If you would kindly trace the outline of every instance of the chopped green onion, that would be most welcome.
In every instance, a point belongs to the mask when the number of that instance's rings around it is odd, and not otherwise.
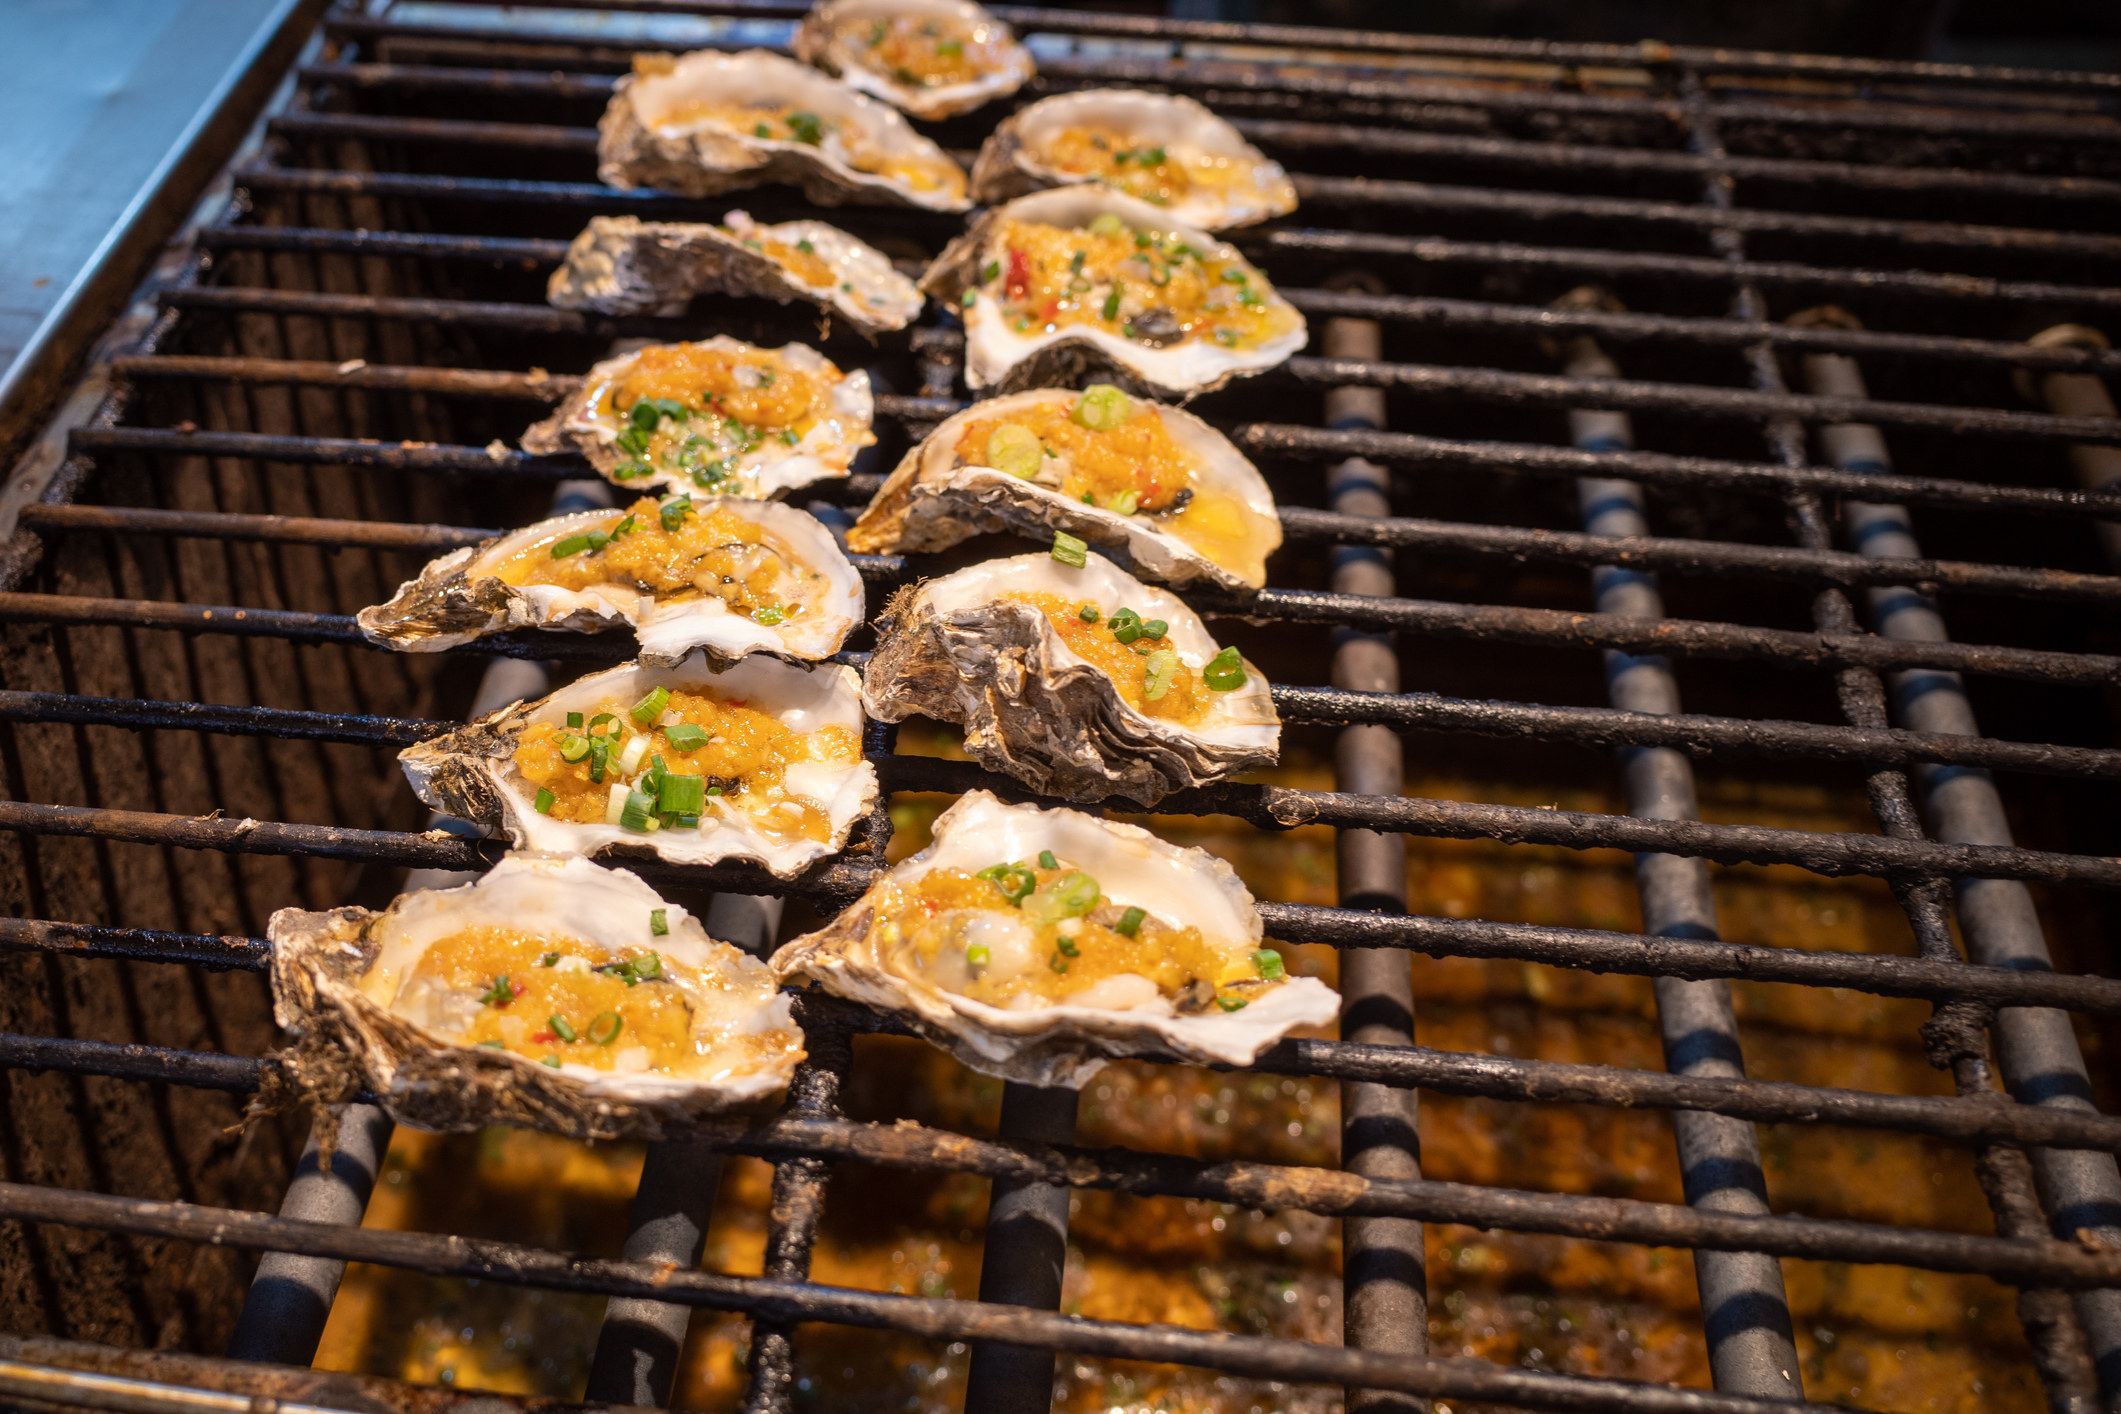
[[[556,796],[548,789],[541,787],[536,793],[534,800],[534,809],[542,815],[549,815],[553,806],[556,802]]]
[[[815,247],[812,241],[807,238],[802,238],[797,241],[795,248],[803,254],[815,254]]]
[[[1126,229],[1126,224],[1122,218],[1115,213],[1105,212],[1093,219],[1088,228],[1091,234],[1102,236],[1121,235]]]
[[[1078,946],[1072,939],[1062,935],[1056,941],[1057,950],[1063,955],[1072,958],[1080,955]]]
[[[658,908],[650,911],[649,928],[652,935],[660,936],[667,935],[669,931],[666,908]]]
[[[488,1040],[477,1043],[478,1048],[496,1050],[506,1050],[505,1042],[498,1040]]]
[[[760,122],[755,124],[754,129],[754,136],[761,139],[765,139],[770,138],[770,130],[768,126],[765,122]]]
[[[662,966],[660,954],[648,950],[632,960],[630,964],[632,975],[640,980],[654,980],[662,977]],[[667,928],[660,931],[667,932]]]
[[[805,110],[788,114],[785,122],[795,140],[808,145],[819,145],[822,135],[822,122],[817,114]]]
[[[1215,338],[1218,344],[1227,347],[1235,347],[1240,340],[1237,331],[1227,328],[1217,328],[1215,332]]]
[[[673,749],[683,753],[689,753],[704,745],[710,736],[705,729],[693,723],[678,723],[664,729],[664,735]]]
[[[976,876],[993,884],[1011,904],[1019,904],[1037,888],[1036,876],[1029,870],[1014,863],[999,863],[977,872]]]
[[[1086,567],[1088,546],[1086,542],[1063,532],[1056,532],[1050,553],[1054,560],[1075,568]]]
[[[978,944],[972,944],[966,948],[966,960],[969,965],[977,967],[987,965],[991,960],[991,951],[986,945]]]
[[[1039,856],[1040,868],[1050,869],[1058,869],[1058,859],[1051,850],[1043,850]]]
[[[1119,387],[1109,384],[1093,384],[1084,389],[1072,410],[1073,421],[1092,430],[1108,430],[1124,423],[1133,415],[1133,403]]]
[[[1142,621],[1138,613],[1130,608],[1122,607],[1111,615],[1108,622],[1115,639],[1122,644],[1131,644],[1141,637],[1143,632]]]
[[[779,435],[780,440],[784,445],[791,446],[798,445],[802,438],[792,427],[783,429]]]
[[[1161,620],[1153,619],[1143,621],[1141,625],[1142,636],[1151,639],[1159,639],[1165,636],[1168,631],[1168,624]]]
[[[1036,925],[1055,923],[1070,917],[1082,917],[1093,910],[1101,897],[1101,890],[1095,879],[1079,870],[1071,870],[1034,891],[1019,904],[1027,918]]]
[[[638,724],[644,727],[650,726],[663,711],[670,698],[668,686],[658,685],[630,708],[628,715]]]
[[[963,46],[961,41],[953,39],[943,41],[937,45],[936,51],[939,56],[953,58],[962,56]]]
[[[723,793],[723,788],[715,785],[711,785],[706,788],[705,794],[710,797],[720,797]]]
[[[1158,649],[1149,654],[1146,663],[1143,696],[1147,701],[1160,701],[1169,693],[1179,662],[1178,654],[1172,649]]]
[[[1073,253],[1069,266],[1070,276],[1081,276],[1086,260],[1086,251],[1078,250]]]
[[[550,1068],[558,1069],[561,1068],[562,1063],[556,1055],[546,1055],[540,1063]]]
[[[751,617],[754,622],[762,626],[774,626],[783,622],[787,615],[782,607],[775,605],[765,605],[753,610]]]
[[[606,539],[614,539],[629,533],[636,528],[635,517],[629,514],[613,527]]]
[[[961,293],[961,307],[969,308],[976,304],[978,299],[978,294],[975,289],[967,288]]]
[[[983,267],[980,278],[980,284],[990,283],[998,277],[1001,271],[1001,264],[997,261],[990,261]]]
[[[1262,977],[1269,980],[1280,980],[1286,975],[1283,959],[1277,951],[1263,948],[1252,952],[1252,958]]]
[[[590,778],[592,782],[602,783],[610,755],[611,739],[599,737],[590,741],[589,746]]]
[[[1239,267],[1225,267],[1220,274],[1220,280],[1224,283],[1236,285],[1241,285],[1246,283],[1248,279],[1247,271]]]
[[[596,1045],[608,1046],[615,1042],[623,1027],[622,1018],[615,1012],[606,1012],[600,1014],[591,1021],[587,1029],[588,1039]]]
[[[638,789],[628,791],[618,824],[622,829],[646,834],[656,827],[650,823],[654,818],[655,798]]]
[[[600,712],[590,718],[587,729],[593,736],[600,727],[618,722],[616,714],[608,712]]]
[[[1145,910],[1131,906],[1125,910],[1120,918],[1113,926],[1113,931],[1127,937],[1135,937],[1141,925],[1147,916]]]
[[[1110,287],[1103,303],[1101,312],[1103,320],[1110,321],[1116,319],[1119,313],[1121,302],[1121,291],[1118,285]]]
[[[551,550],[551,557],[556,559],[567,558],[581,552],[599,550],[610,541],[610,534],[603,532],[582,532],[565,537],[554,544]]]
[[[1049,960],[1049,968],[1057,974],[1066,974],[1069,965],[1067,959],[1057,951]]]
[[[1078,617],[1084,622],[1094,624],[1098,622],[1101,616],[1099,610],[1095,605],[1086,603],[1078,611]]]
[[[698,775],[666,774],[660,779],[658,795],[658,808],[665,813],[700,815],[705,810],[705,777]]]
[[[1226,1013],[1241,1010],[1248,1004],[1245,998],[1237,997],[1217,996],[1216,1000],[1219,1007]]]
[[[1231,691],[1246,684],[1247,678],[1238,649],[1232,646],[1224,648],[1203,667],[1202,675],[1205,686],[1216,691]]]
[[[583,714],[579,712],[571,712],[566,715],[566,725],[570,728],[580,729],[583,725]]]
[[[569,1022],[561,1015],[555,1014],[548,1017],[548,1029],[563,1042],[572,1043],[578,1039],[578,1034]]]
[[[557,951],[549,951],[542,955],[538,964],[542,967],[549,968],[556,965],[562,955]]]
[[[495,975],[491,986],[477,998],[482,1004],[499,1006],[511,1001],[515,994],[506,974]]]
[[[1138,507],[1139,502],[1137,493],[1131,489],[1120,493],[1112,498],[1105,508],[1119,515],[1132,515]]]
[[[985,454],[988,464],[998,471],[1022,479],[1029,479],[1038,469],[1043,459],[1043,446],[1037,435],[1030,429],[1019,424],[1005,423],[995,428],[987,440]]]
[[[684,519],[695,510],[689,493],[684,493],[663,502],[659,508],[659,518],[665,532],[674,532],[679,529]]]

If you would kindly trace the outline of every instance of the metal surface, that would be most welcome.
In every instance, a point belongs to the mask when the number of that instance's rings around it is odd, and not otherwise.
[[[2110,1221],[2121,1121],[2100,1113],[2066,1014],[2121,1016],[2121,982],[2051,969],[2027,885],[2096,918],[2121,880],[2112,838],[2052,802],[2112,803],[2121,757],[2090,704],[2116,686],[2116,419],[2100,379],[2121,362],[2089,328],[2119,306],[2121,139],[2111,78],[1617,46],[1541,46],[1012,9],[1049,47],[1034,95],[1097,82],[1153,82],[1200,94],[1296,172],[1303,212],[1234,238],[1316,322],[1314,354],[1197,405],[1270,475],[1290,544],[1257,600],[1187,594],[1221,622],[1296,625],[1275,700],[1292,732],[1339,727],[1334,790],[1230,783],[1170,798],[1156,812],[1339,831],[1339,908],[1264,902],[1271,937],[1342,948],[1343,1037],[1284,1041],[1252,1069],[1341,1085],[1344,1170],[1075,1146],[1072,1098],[1012,1093],[995,1139],[842,1116],[854,1037],[889,1021],[812,997],[801,1006],[811,1057],[781,1114],[708,1127],[652,1150],[619,1261],[358,1227],[358,1185],[299,1177],[283,1203],[202,1191],[197,1206],[95,1195],[86,1179],[0,1186],[0,1215],[271,1251],[251,1299],[317,1307],[345,1259],[608,1295],[591,1394],[661,1404],[695,1306],[750,1315],[749,1410],[789,1408],[807,1321],[853,1324],[972,1344],[972,1409],[1037,1408],[1060,1353],[1201,1364],[1224,1375],[1343,1386],[1353,1408],[1407,1408],[1436,1397],[1536,1408],[1699,1411],[1802,1407],[1777,1261],[1902,1264],[2010,1282],[2051,1409],[2082,1409],[2114,1344],[2121,1230]],[[538,304],[543,278],[589,212],[719,214],[727,206],[594,183],[591,124],[629,48],[530,3],[515,11],[339,12],[235,178],[244,195],[146,303],[107,400],[78,393],[0,565],[0,625],[16,661],[0,691],[1,822],[35,888],[0,925],[0,964],[177,975],[194,965],[257,972],[269,908],[389,896],[397,869],[477,870],[496,850],[367,803],[392,751],[460,716],[477,657],[532,676],[621,660],[630,639],[505,637],[411,663],[366,650],[349,618],[430,556],[527,518],[585,467],[504,445],[615,338],[693,335],[698,317],[603,320]],[[1426,1355],[1425,1223],[1694,1249],[1714,1394]],[[1344,1222],[1345,1346],[1058,1316],[1069,1192],[1095,1189],[1324,1214]],[[1668,1067],[1663,1072],[1416,1045],[1408,952],[1653,977]],[[1686,1176],[1684,1205],[1426,1179],[1416,1129],[1419,1090],[1498,1103],[1670,1111]],[[809,1282],[832,1164],[981,1175],[995,1185],[980,1302],[889,1296]],[[1756,1124],[1881,1129],[1968,1148],[1998,1235],[1797,1215],[1759,1181]],[[1957,1093],[1906,1095],[1746,1077],[1727,998],[1732,980],[1934,1001],[1925,1039]],[[1643,885],[1642,932],[1406,914],[1410,838],[1633,852]],[[1709,866],[1747,863],[1884,879],[1905,911],[1915,956],[1812,950],[1718,938]],[[710,929],[762,949],[778,928],[777,899],[829,911],[875,878],[890,838],[889,792],[1022,791],[963,762],[900,754],[889,730],[864,740],[887,789],[858,849],[789,883],[741,868],[640,870],[656,886],[715,890]],[[34,1018],[0,1029],[0,1065],[220,1100],[267,1084],[271,1061],[140,1026],[39,1034]],[[1621,755],[1629,814],[1408,795],[1401,752],[1488,740],[1555,772],[1587,750]],[[884,455],[956,409],[960,332],[939,312],[902,342],[815,335],[831,356],[924,395],[878,397]],[[1695,780],[1763,761],[1806,779],[1861,779],[1876,833],[1694,817]],[[763,1277],[695,1272],[722,1153],[775,1165]],[[958,229],[934,214],[846,208],[832,218],[912,259]],[[789,18],[798,5],[583,0],[574,10]],[[2048,803],[2031,848],[2012,843],[1999,786]],[[1556,376],[1541,341],[1596,340],[1635,372],[1584,360]],[[860,558],[872,602],[935,565]],[[1879,383],[1784,379],[1779,359],[1879,371]],[[2003,708],[2017,741],[1978,736],[1960,682]],[[835,521],[876,489],[873,472],[815,493]],[[1548,302],[1590,276],[1637,307]],[[1823,293],[1865,307],[1862,324],[1793,314]],[[1579,703],[1600,656],[1610,663],[1611,706]],[[253,1350],[299,1361],[302,1320]],[[744,199],[773,218],[804,208],[771,188]],[[173,872],[163,908],[138,891],[154,870]],[[1584,486],[1581,529],[1554,493]],[[1880,428],[1920,475],[1888,468]],[[1946,638],[1940,605],[1977,641]]]

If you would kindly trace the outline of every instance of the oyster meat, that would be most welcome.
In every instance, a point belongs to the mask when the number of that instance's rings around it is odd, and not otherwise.
[[[972,110],[991,100],[1012,94],[1036,74],[1032,57],[1001,22],[971,0],[827,0],[810,10],[795,38],[797,56],[842,78],[849,85],[927,121]]]
[[[883,253],[834,226],[810,219],[771,224],[755,223],[745,211],[731,210],[721,224],[643,221],[633,216],[596,216],[571,244],[564,262],[549,279],[547,300],[556,307],[617,315],[645,313],[683,304],[697,293],[720,293],[773,299],[784,304],[799,298],[835,313],[865,335],[904,328],[919,315],[924,300],[912,281],[897,271]]]
[[[651,346],[597,363],[554,414],[525,431],[521,445],[530,453],[580,452],[610,481],[644,490],[693,488],[711,495],[769,497],[825,478],[844,477],[855,454],[876,441],[871,428],[873,404],[867,372],[844,373],[815,350],[799,343],[767,350],[722,335],[705,341]]]
[[[1296,189],[1282,168],[1243,139],[1234,127],[1192,98],[1134,90],[1096,89],[1059,94],[1028,105],[1003,122],[981,147],[972,175],[972,195],[980,204],[995,204],[1036,190],[1087,182],[1099,183],[1154,205],[1171,219],[1212,231],[1251,224],[1296,210]]]
[[[779,978],[815,981],[832,992],[893,1013],[976,1070],[1027,1084],[1081,1086],[1109,1057],[1162,1053],[1198,1063],[1247,1064],[1295,1027],[1326,1024],[1338,1015],[1338,995],[1315,978],[1288,976],[1280,953],[1265,946],[1254,901],[1229,865],[1203,851],[1172,846],[1138,827],[1069,810],[1005,805],[985,791],[969,792],[935,821],[933,844],[892,869],[826,927],[784,945],[771,962]]]
[[[1094,553],[1078,568],[1037,554],[994,560],[900,591],[877,622],[878,643],[864,678],[864,702],[870,716],[894,722],[916,713],[961,725],[970,756],[1046,794],[1088,804],[1119,796],[1150,806],[1170,793],[1278,760],[1279,722],[1266,679],[1234,649],[1220,647],[1182,600],[1141,583]]]
[[[536,703],[517,703],[400,753],[400,760],[419,798],[437,810],[503,828],[516,849],[559,855],[638,850],[677,864],[754,861],[783,879],[841,848],[878,793],[876,771],[862,756],[860,684],[852,668],[829,665],[806,671],[761,654],[719,671],[697,657],[668,669],[629,664],[582,678]]]
[[[700,197],[773,182],[793,183],[817,204],[863,203],[908,205],[950,212],[969,210],[966,175],[939,146],[916,132],[901,113],[806,65],[760,49],[731,54],[706,49],[679,56],[639,55],[633,74],[621,79],[599,125],[599,176],[621,190],[647,186]]]
[[[931,264],[920,285],[927,293],[962,309],[966,338],[965,382],[974,389],[1071,385],[1107,371],[1118,381],[1151,395],[1185,397],[1219,387],[1231,378],[1275,367],[1303,347],[1308,335],[1303,318],[1236,249],[1134,197],[1097,184],[1081,184],[1028,195],[985,212]]]
[[[658,1138],[694,1119],[756,1102],[784,1088],[804,1053],[802,1036],[768,966],[707,935],[699,921],[627,871],[602,868],[587,860],[509,856],[472,885],[404,894],[381,914],[353,906],[319,913],[284,908],[269,920],[276,1021],[297,1039],[285,1060],[297,1085],[325,1102],[342,1102],[365,1088],[399,1121],[433,1130],[469,1130],[495,1123],[517,1124],[580,1138]]]
[[[1039,536],[1059,530],[1128,557],[1144,575],[1180,585],[1204,580],[1240,593],[1264,586],[1266,557],[1282,542],[1280,523],[1271,494],[1256,468],[1221,433],[1183,409],[1138,402],[1109,384],[1083,390],[1041,389],[984,400],[946,420],[908,453],[864,511],[847,540],[860,553],[929,552],[946,548],[976,533],[1010,531]]]
[[[492,633],[527,628],[590,632],[629,623],[638,635],[642,662],[672,667],[696,648],[718,666],[759,651],[796,662],[830,657],[865,615],[861,579],[823,525],[805,513],[775,502],[679,494],[664,499],[642,498],[625,510],[600,510],[555,517],[439,557],[384,604],[361,610],[356,623],[372,643],[400,651],[441,651]]]

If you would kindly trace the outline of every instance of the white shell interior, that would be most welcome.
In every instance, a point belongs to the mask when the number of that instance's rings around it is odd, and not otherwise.
[[[510,855],[471,885],[403,894],[371,927],[380,952],[358,985],[368,1000],[428,1030],[440,1044],[452,1044],[463,1031],[449,1021],[462,1010],[455,995],[424,987],[406,988],[406,978],[428,947],[470,926],[509,926],[557,939],[577,939],[614,952],[623,947],[649,948],[704,975],[699,982],[672,980],[684,988],[696,1020],[736,1035],[794,1029],[792,1012],[766,965],[708,936],[699,921],[628,871],[604,868],[585,860]],[[607,1071],[571,1063],[560,1066],[558,1073],[579,1081],[588,1095],[635,1102],[683,1100],[706,1086],[731,1105],[784,1088],[794,1061],[760,1067],[740,1047],[724,1045],[694,1058],[683,1071]],[[650,912],[662,908],[669,931],[665,936],[650,933]]]
[[[1049,183],[1074,183],[1095,180],[1050,166],[1041,155],[1067,129],[1091,125],[1119,129],[1141,146],[1159,146],[1176,157],[1205,159],[1225,164],[1235,178],[1227,188],[1217,189],[1194,184],[1183,198],[1167,206],[1153,207],[1172,220],[1214,230],[1258,221],[1294,210],[1297,198],[1285,170],[1241,137],[1235,128],[1198,102],[1183,96],[1122,89],[1097,89],[1054,95],[1027,106],[1013,118],[1024,158],[1037,177]]]
[[[1221,649],[1195,613],[1173,593],[1140,582],[1106,559],[1091,552],[1080,570],[1036,553],[987,561],[927,583],[919,592],[940,616],[987,605],[1009,591],[1056,594],[1072,600],[1095,602],[1106,615],[1120,607],[1134,608],[1144,620],[1161,619],[1168,625],[1164,641],[1196,672]],[[1136,714],[1141,721],[1213,742],[1272,752],[1278,743],[1279,725],[1267,680],[1251,662],[1245,660],[1246,682],[1232,691],[1211,693],[1211,710],[1199,724],[1182,727]],[[1084,664],[1049,627],[1044,640],[1050,664]]]
[[[773,437],[736,460],[736,471],[765,498],[823,479],[845,476],[853,456],[875,440],[871,430],[875,405],[866,370],[841,374],[827,386],[830,414],[822,418],[792,447]],[[606,388],[624,376],[643,349],[595,364],[585,378],[586,399],[564,425],[569,434],[611,447],[624,429],[624,421],[615,413],[604,411]],[[811,347],[791,342],[772,352],[788,367],[816,375],[834,367]],[[692,485],[683,473],[658,469],[654,475],[621,482],[625,490],[684,490]],[[721,335],[697,342],[702,347],[738,354],[758,351],[755,346]]]
[[[1007,34],[1007,28],[973,0],[831,0],[815,8],[809,23],[828,33],[828,59],[848,85],[925,118],[938,118],[966,111],[1016,91],[1035,74],[1035,65],[1029,52],[1011,37],[1006,47],[1007,65],[962,83],[931,87],[906,85],[867,66],[865,47],[848,39],[849,27],[901,15],[938,15],[975,25],[988,25]]]
[[[972,388],[991,387],[1028,356],[1049,345],[1069,341],[1089,342],[1118,365],[1132,370],[1157,387],[1181,393],[1212,386],[1234,373],[1255,372],[1276,366],[1304,347],[1309,334],[1301,319],[1290,332],[1252,348],[1225,348],[1210,341],[1190,340],[1165,348],[1150,348],[1094,323],[1014,331],[1004,317],[1001,304],[986,290],[967,281],[974,301],[963,309],[967,355],[965,379]],[[999,218],[1077,230],[1109,211],[1135,229],[1174,231],[1189,244],[1227,261],[1241,258],[1234,249],[1198,227],[1175,220],[1165,211],[1092,182],[1030,194],[996,209]],[[987,249],[975,254],[979,266],[1002,259],[1001,219],[997,220]],[[1290,309],[1277,291],[1269,296],[1269,305]]]
[[[754,152],[786,152],[823,165],[851,186],[890,186],[910,202],[937,210],[960,211],[970,209],[962,181],[923,192],[884,174],[857,169],[841,134],[828,131],[817,145],[761,138],[708,119],[684,120],[679,116],[686,105],[701,100],[778,106],[792,103],[861,132],[876,149],[938,171],[963,173],[940,147],[914,130],[900,112],[808,66],[768,51],[756,49],[733,53],[702,49],[679,56],[670,72],[637,77],[625,94],[641,124],[661,138],[678,139],[705,128]]]
[[[831,656],[866,613],[862,581],[829,532],[814,517],[781,503],[729,497],[695,499],[700,510],[718,507],[757,522],[797,561],[825,576],[807,612],[777,626],[760,625],[711,595],[663,603],[624,584],[597,584],[576,591],[554,585],[524,585],[510,589],[533,606],[543,624],[555,624],[580,616],[632,622],[645,657],[673,664],[695,648],[708,647],[727,659],[758,651],[810,661]],[[468,558],[461,571],[467,579],[481,578],[521,551],[609,523],[612,511],[590,511],[541,521],[498,538],[489,548]]]
[[[812,762],[790,766],[785,779],[789,793],[808,797],[828,815],[832,837],[822,842],[766,830],[757,816],[725,798],[712,798],[697,830],[663,830],[643,835],[611,824],[566,822],[538,813],[533,804],[537,789],[504,760],[490,764],[503,807],[503,825],[519,849],[552,855],[587,855],[613,845],[639,846],[675,863],[708,864],[729,859],[756,860],[778,876],[789,876],[844,845],[848,830],[868,809],[878,791],[875,767],[865,759],[844,766]],[[800,735],[835,725],[860,734],[863,726],[858,677],[851,668],[831,664],[807,671],[765,655],[753,655],[718,673],[697,655],[670,669],[629,664],[581,678],[547,697],[528,716],[526,722],[563,725],[569,712],[593,713],[604,701],[636,702],[658,686],[706,691],[744,701]]]

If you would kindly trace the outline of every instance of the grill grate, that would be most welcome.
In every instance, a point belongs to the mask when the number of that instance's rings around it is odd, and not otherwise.
[[[1188,595],[1206,612],[1336,630],[1330,686],[1277,686],[1291,730],[1344,729],[1336,791],[1228,784],[1168,799],[1155,813],[1340,830],[1342,907],[1264,902],[1271,937],[1343,948],[1354,1040],[1283,1042],[1256,1069],[1343,1084],[1349,1171],[1073,1147],[1073,1123],[1012,1092],[996,1140],[841,1117],[854,1036],[891,1028],[853,1006],[805,998],[811,1058],[781,1115],[652,1153],[641,1205],[711,1193],[720,1152],[774,1161],[774,1217],[761,1279],[654,1266],[699,1238],[637,1231],[620,1261],[355,1225],[297,1201],[266,1217],[289,1175],[269,1158],[185,1151],[271,1076],[259,989],[269,909],[387,899],[399,869],[480,869],[493,845],[419,828],[386,752],[448,729],[480,658],[615,662],[631,640],[509,637],[422,662],[367,651],[350,619],[431,554],[525,519],[582,464],[483,445],[519,430],[610,339],[697,335],[696,318],[609,319],[546,308],[535,291],[590,211],[717,216],[726,206],[586,182],[595,116],[636,46],[783,42],[799,4],[536,0],[508,22],[444,1],[332,11],[212,218],[188,234],[146,292],[147,331],[102,351],[111,391],[50,456],[18,469],[0,612],[8,633],[0,815],[18,874],[0,936],[23,985],[1,1008],[0,1067],[72,1076],[71,1111],[0,1097],[0,1216],[25,1224],[0,1260],[41,1274],[52,1306],[68,1276],[151,1308],[169,1280],[55,1253],[38,1224],[265,1251],[356,1261],[629,1298],[605,1334],[700,1305],[754,1321],[748,1409],[789,1407],[794,1325],[818,1320],[982,1345],[1186,1363],[1236,1375],[1537,1408],[1762,1411],[1797,1393],[1777,1256],[1978,1273],[2012,1284],[2051,1407],[2083,1408],[2121,1351],[2121,1121],[2100,1113],[2067,1015],[2121,1016],[2121,982],[2053,970],[2027,883],[2051,889],[2058,936],[2094,932],[2121,877],[2110,821],[2121,761],[2103,712],[2121,675],[2108,521],[2121,520],[2121,426],[2097,381],[2121,360],[2094,337],[2026,338],[2062,318],[2110,318],[2121,251],[2121,79],[1645,47],[1514,44],[1030,10],[1002,12],[1043,44],[1038,92],[1119,81],[1193,92],[1299,172],[1300,217],[1235,239],[1314,321],[1317,352],[1201,405],[1274,479],[1290,544],[1257,602]],[[806,1280],[833,1162],[987,1176],[1022,1214],[1066,1229],[1068,1188],[1173,1196],[1347,1218],[1347,1347],[1058,1316],[1058,1288],[995,1287],[986,1303],[857,1291]],[[1715,1393],[1427,1356],[1420,1286],[1381,1257],[1420,1244],[1419,1222],[1694,1249]],[[1670,1072],[1462,1053],[1414,1045],[1402,951],[1655,977]],[[1425,1180],[1406,1127],[1421,1092],[1672,1112],[1688,1180],[1686,1205]],[[1997,1236],[1770,1213],[1753,1125],[1856,1125],[1972,1145]],[[1739,978],[1935,1002],[1923,1039],[1958,1093],[1918,1096],[1745,1078],[1726,983]],[[1644,933],[1404,914],[1408,836],[1636,854]],[[1915,957],[1722,942],[1701,860],[1886,879],[1906,913]],[[1400,733],[1618,751],[1630,784],[1627,816],[1403,795]],[[1862,781],[1881,828],[1861,834],[1694,820],[1692,770],[1753,757]],[[939,310],[906,347],[833,349],[898,388],[876,402],[886,453],[958,408],[955,321]],[[744,868],[641,870],[659,888],[845,904],[881,867],[891,823],[880,813],[865,846],[785,887]],[[1013,791],[968,764],[900,753],[876,731],[867,745],[888,792]],[[910,259],[955,231],[948,217],[845,207],[829,218]],[[1047,1358],[973,1364],[976,1408],[1025,1408],[1052,1378]],[[1988,773],[2067,818],[2013,844]],[[21,1136],[95,1112],[79,1155],[26,1155]],[[856,557],[873,597],[924,568],[897,557]],[[1296,684],[1329,676],[1310,640],[1269,663]],[[1036,1257],[997,1206],[988,1256]],[[1597,653],[1605,655],[1610,705],[1575,705]],[[1549,302],[1581,280],[1610,283],[1617,300]],[[878,485],[869,473],[821,494],[858,506]],[[744,198],[770,220],[794,201],[769,189]],[[1793,319],[1829,297],[1864,317]],[[1966,695],[2010,732],[1975,735]],[[990,117],[942,128],[969,148]],[[1947,640],[1936,599],[1977,638]]]

